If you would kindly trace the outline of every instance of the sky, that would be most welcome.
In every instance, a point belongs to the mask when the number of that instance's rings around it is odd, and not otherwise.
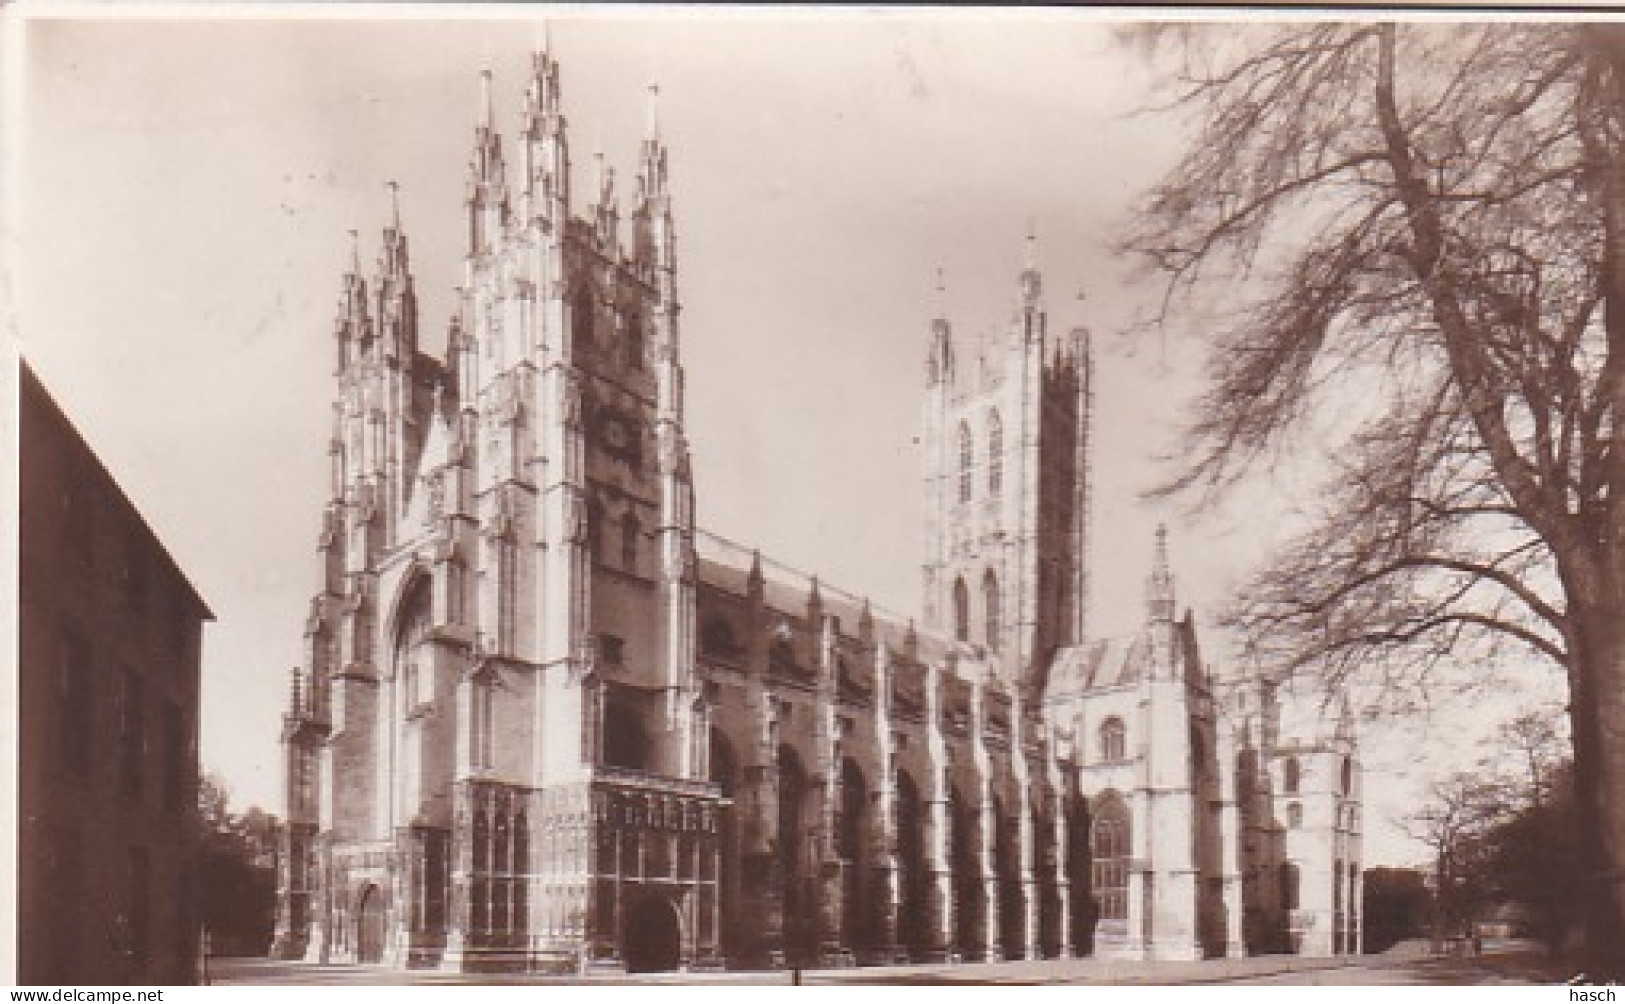
[[[1109,24],[1076,12],[553,9],[544,37],[560,61],[579,209],[597,150],[628,192],[649,112],[649,83],[659,83],[659,125],[670,147],[687,388],[699,525],[883,605],[914,614],[919,609],[918,463],[915,445],[929,319],[945,312],[963,339],[1002,329],[1014,307],[1025,237],[1031,230],[1056,331],[1082,324],[1094,331],[1098,378],[1091,556],[1094,624],[1101,634],[1133,631],[1139,625],[1154,526],[1167,520],[1181,599],[1205,620],[1310,492],[1283,480],[1254,485],[1242,501],[1201,519],[1141,501],[1194,387],[1197,340],[1131,338],[1123,333],[1156,294],[1109,252],[1114,230],[1137,194],[1171,164],[1186,135],[1177,119],[1149,114],[1147,66],[1113,42]],[[9,323],[23,353],[187,572],[218,617],[205,634],[202,757],[229,785],[237,807],[279,807],[276,740],[309,597],[319,585],[314,547],[326,492],[333,315],[356,229],[364,262],[374,260],[396,181],[410,241],[427,348],[438,353],[464,253],[463,195],[478,99],[478,73],[491,71],[498,127],[511,154],[530,51],[544,36],[541,20],[522,7],[471,20],[467,10],[418,7],[409,19],[340,9],[273,18],[268,7],[222,20],[220,8],[193,8],[184,17],[35,17],[22,24],[20,62],[9,66],[15,186],[10,194]],[[1413,802],[1419,761],[1448,765],[1472,745],[1464,732],[1406,722],[1404,744],[1367,740],[1368,861],[1399,861],[1416,855],[1390,823]]]

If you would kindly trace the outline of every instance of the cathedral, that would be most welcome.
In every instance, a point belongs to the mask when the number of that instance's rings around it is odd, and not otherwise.
[[[653,114],[624,207],[610,169],[574,194],[556,59],[536,53],[511,154],[492,122],[489,73],[470,166],[464,272],[442,357],[423,352],[408,240],[395,213],[372,271],[355,262],[344,277],[332,342],[335,374],[330,490],[320,518],[320,569],[282,729],[286,808],[275,954],[283,958],[452,970],[613,971],[1049,958],[1195,959],[1264,952],[1355,953],[1360,947],[1360,769],[1353,716],[1305,679],[1222,671],[1203,661],[1193,616],[1178,607],[1165,532],[1153,539],[1141,630],[1125,639],[1092,638],[1087,617],[1093,363],[1087,331],[1053,324],[1032,255],[1015,278],[1016,310],[996,339],[965,340],[944,317],[922,324],[922,615],[918,623],[699,528],[685,420],[676,252],[666,149]]]

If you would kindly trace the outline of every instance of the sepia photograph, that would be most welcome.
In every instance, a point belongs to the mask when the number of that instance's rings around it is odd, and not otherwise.
[[[9,692],[10,983],[51,988],[291,985],[1561,985],[1625,980],[1625,338],[1625,18],[1474,11],[523,4],[14,4],[0,5],[0,309],[16,523],[15,684]]]

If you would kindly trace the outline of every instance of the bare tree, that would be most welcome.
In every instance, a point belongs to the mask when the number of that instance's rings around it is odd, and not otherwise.
[[[1506,794],[1501,785],[1466,772],[1456,773],[1432,785],[1422,808],[1402,822],[1407,834],[1430,848],[1434,857],[1433,893],[1434,907],[1432,938],[1435,953],[1441,949],[1444,938],[1452,932],[1462,936],[1471,934],[1491,892],[1486,883],[1484,864],[1491,854],[1488,839],[1496,824],[1506,817]]]
[[[1313,420],[1335,414],[1346,432],[1323,514],[1250,583],[1230,620],[1257,651],[1292,666],[1316,666],[1339,681],[1375,668],[1390,687],[1412,688],[1440,663],[1521,648],[1567,672],[1582,846],[1593,889],[1587,908],[1588,972],[1625,977],[1625,454],[1615,437],[1625,406],[1625,25],[1499,23],[1481,25],[1332,24],[1143,30],[1138,38],[1169,63],[1178,106],[1199,117],[1199,133],[1181,162],[1151,192],[1123,242],[1166,283],[1160,324],[1223,293],[1229,300],[1210,332],[1209,384],[1187,429],[1185,466],[1166,491],[1200,491],[1203,501],[1279,456]]]
[[[1523,793],[1522,800],[1535,810],[1541,809],[1548,800],[1555,776],[1564,765],[1563,738],[1551,714],[1537,710],[1519,715],[1501,728],[1501,739],[1508,750],[1516,756],[1522,774],[1512,789]]]

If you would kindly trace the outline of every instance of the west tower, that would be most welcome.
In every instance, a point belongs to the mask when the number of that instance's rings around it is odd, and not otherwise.
[[[696,961],[715,955],[715,787],[708,782],[709,716],[694,670],[693,494],[683,412],[673,215],[653,89],[628,199],[600,154],[583,200],[572,198],[572,163],[556,62],[546,51],[533,54],[513,155],[493,121],[490,73],[482,75],[468,177],[462,278],[441,359],[419,349],[417,302],[398,205],[371,277],[355,262],[343,279],[337,326],[333,481],[320,542],[323,582],[308,619],[305,665],[296,671],[284,733],[290,837],[278,944],[281,955],[459,968],[628,961],[624,936],[651,919],[677,931],[657,948]]]

